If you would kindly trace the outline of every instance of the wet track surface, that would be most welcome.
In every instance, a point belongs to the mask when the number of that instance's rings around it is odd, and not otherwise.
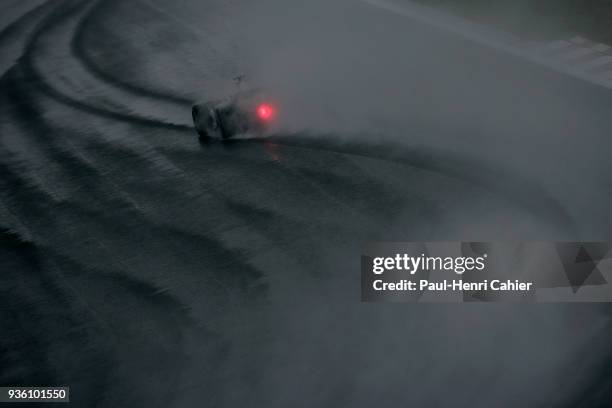
[[[375,143],[366,136],[338,137],[332,132],[282,132],[266,139],[204,144],[198,141],[190,123],[190,102],[231,79],[235,65],[214,35],[223,29],[224,14],[240,11],[240,2],[211,2],[210,17],[196,28],[207,33],[206,39],[195,38],[158,4],[67,0],[34,3],[19,8],[0,34],[1,65],[0,96],[0,225],[2,229],[0,293],[0,384],[71,385],[73,406],[94,407],[281,406],[394,406],[446,400],[438,391],[444,382],[459,406],[489,406],[503,395],[508,407],[528,395],[533,405],[583,400],[587,391],[602,399],[611,384],[604,364],[610,357],[608,311],[596,306],[528,308],[524,306],[478,305],[407,307],[359,305],[357,272],[362,241],[538,237],[573,238],[580,220],[546,187],[491,160],[465,157],[440,148],[400,143]],[[561,392],[558,385],[571,369],[589,373]],[[167,79],[150,68],[170,61],[165,70],[184,70]],[[181,58],[181,52],[197,43],[203,51],[196,59]],[[206,64],[208,70],[199,78],[195,73]],[[526,353],[529,364],[517,362]]]

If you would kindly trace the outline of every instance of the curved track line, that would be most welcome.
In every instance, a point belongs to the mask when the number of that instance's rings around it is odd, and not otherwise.
[[[71,43],[71,47],[75,55],[91,73],[100,79],[121,88],[129,91],[137,95],[144,96],[188,106],[189,109],[194,101],[189,98],[178,95],[173,95],[163,92],[138,86],[118,78],[110,74],[99,68],[90,56],[84,43],[85,30],[100,13],[102,13],[102,9],[109,7],[111,0],[99,0],[95,5],[80,22],[78,25]]]
[[[158,119],[126,114],[108,110],[82,101],[76,100],[64,94],[47,81],[45,77],[37,69],[34,62],[36,45],[40,38],[44,35],[46,31],[65,18],[66,13],[87,5],[87,2],[81,2],[81,4],[71,5],[71,0],[66,0],[41,22],[26,44],[24,53],[19,60],[19,65],[27,79],[34,81],[39,88],[48,96],[64,104],[83,111],[107,118],[135,124],[181,131],[192,131],[194,127],[185,125],[166,122]]]
[[[3,28],[0,31],[0,42],[4,41],[6,36],[11,35],[15,31],[19,29],[19,26],[39,13],[52,4],[52,0],[47,0],[42,3],[28,10],[22,14],[17,18],[9,23]]]
[[[405,153],[411,153],[406,157],[392,157],[387,153],[390,149],[363,144],[343,145],[334,145],[329,142],[317,145],[306,135],[301,134],[303,143],[299,143],[299,134],[292,137],[281,136],[269,138],[277,144],[310,149],[319,149],[360,156],[396,161],[419,168],[473,183],[501,195],[507,199],[548,218],[552,215],[554,221],[561,222],[565,225],[571,224],[571,218],[555,200],[545,195],[538,186],[499,171],[494,171],[492,166],[477,165],[473,162],[463,162],[458,158],[432,151],[424,152],[403,149]],[[60,7],[39,25],[38,29],[32,36],[20,61],[26,75],[36,79],[37,83],[47,95],[71,107],[108,118],[135,124],[191,132],[193,128],[189,126],[168,123],[157,119],[128,115],[106,110],[84,102],[75,100],[57,90],[45,80],[44,76],[37,72],[33,62],[34,49],[39,38],[51,27],[64,17],[64,7]],[[149,97],[161,97],[174,101],[172,96],[136,87],[137,92]],[[83,6],[86,4],[68,5],[70,10]],[[533,200],[534,196],[542,197],[542,200]],[[497,187],[504,181],[508,182],[502,187]],[[373,147],[378,155],[372,155]],[[435,163],[447,163],[446,166]],[[527,200],[521,197],[532,197]],[[252,138],[249,142],[257,141]],[[104,3],[98,2],[96,6]],[[508,185],[515,187],[509,189]]]
[[[422,170],[463,181],[473,185],[481,187],[497,196],[503,197],[507,200],[556,224],[564,226],[574,233],[576,228],[570,215],[558,201],[543,190],[541,186],[525,178],[520,177],[493,164],[484,161],[476,162],[474,158],[468,161],[455,154],[424,146],[408,147],[397,144],[392,146],[388,144],[382,146],[364,142],[340,143],[334,143],[333,135],[324,138],[320,137],[314,139],[311,135],[299,133],[293,136],[273,136],[268,139],[280,145],[290,146],[299,148],[331,151],[344,154],[400,163]],[[362,134],[358,139],[364,139]]]

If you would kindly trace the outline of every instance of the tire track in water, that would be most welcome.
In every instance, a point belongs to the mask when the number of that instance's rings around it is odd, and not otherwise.
[[[547,215],[552,213],[557,221],[563,220],[566,224],[569,218],[563,209],[552,199],[541,194],[537,195],[531,194],[539,189],[535,186],[531,186],[524,180],[512,180],[508,173],[499,178],[490,178],[486,180],[478,175],[490,173],[490,168],[479,168],[473,163],[461,163],[454,157],[453,166],[447,166],[442,170],[451,170],[447,175],[460,176],[458,177],[485,187],[496,193],[507,193],[508,188],[498,189],[494,187],[500,184],[500,180],[512,182],[506,184],[514,187],[509,193],[503,196],[516,202],[516,198],[531,197],[518,203],[529,210],[534,210],[541,215]],[[101,74],[101,78],[110,79],[114,85],[124,87],[128,90],[149,97],[166,99],[170,101],[178,101],[175,97],[156,91],[134,87],[124,86],[123,81],[119,81],[106,74]],[[432,171],[440,171],[441,167],[436,165],[437,161],[443,163],[449,161],[448,155],[441,160],[434,159],[427,161],[423,160],[423,155],[434,155],[430,152],[421,155],[418,160],[420,167]],[[77,35],[72,40],[72,48],[77,50],[77,54],[83,54],[84,48]],[[372,146],[364,146],[362,152],[356,151],[357,144],[351,148],[342,150],[343,154],[359,154],[365,151],[371,151]],[[98,13],[96,8],[106,4],[102,1],[95,4],[94,9],[83,19],[92,18]],[[295,135],[291,138],[279,138],[273,141],[281,145],[290,143],[296,139]],[[327,145],[319,146],[319,148],[335,148],[328,140]],[[92,69],[94,64],[86,58],[88,69]],[[77,32],[81,34],[84,26],[80,24]],[[379,154],[377,158],[386,159],[385,155]],[[93,69],[99,75],[101,70]],[[535,201],[533,197],[543,198]],[[519,186],[526,186],[526,191]],[[498,171],[496,177],[502,175]],[[302,145],[298,143],[299,147],[307,147]],[[308,141],[308,136],[303,139]],[[117,113],[113,112],[112,117]],[[336,151],[340,150],[335,146]],[[409,165],[413,165],[409,160]]]
[[[148,97],[157,100],[161,100],[177,104],[189,110],[194,100],[178,94],[174,95],[151,88],[145,88],[134,84],[112,75],[100,68],[90,56],[85,41],[86,32],[87,28],[93,25],[94,20],[112,6],[115,1],[105,0],[98,0],[92,8],[80,21],[71,42],[71,48],[73,53],[88,70],[99,79],[113,86],[132,92],[133,94]]]
[[[28,68],[32,68],[29,66],[32,64],[28,65]],[[31,70],[30,71],[31,73]]]
[[[183,328],[191,324],[183,307],[172,298],[155,290],[146,283],[123,276],[80,266],[55,254],[50,249],[22,240],[12,232],[0,231],[0,262],[7,275],[2,276],[2,281],[14,287],[2,295],[0,313],[3,317],[2,349],[13,350],[11,354],[1,354],[5,369],[0,377],[2,383],[54,384],[66,383],[71,385],[71,402],[80,406],[124,406],[128,403],[148,402],[147,406],[164,406],[171,401],[178,376],[177,364],[180,354],[172,350],[180,350],[184,340]],[[134,374],[122,368],[123,362],[130,359],[152,360],[157,369],[143,375],[142,382],[157,385],[160,395],[152,396],[124,388],[129,381],[135,379]],[[139,350],[131,348],[129,337],[140,334],[141,327],[155,338],[160,347]],[[61,356],[71,356],[69,365]]]
[[[57,201],[51,197],[38,193],[38,188],[24,183],[22,175],[9,168],[3,168],[3,202],[8,204],[19,219],[28,221],[31,230],[43,233],[46,237],[37,236],[35,240],[46,242],[54,246],[53,242],[70,241],[70,236],[75,232],[70,230],[73,226],[85,224],[82,229],[103,230],[102,226],[113,229],[112,225],[118,221],[113,215],[101,219],[99,212],[84,211],[80,204],[75,206],[70,199]],[[9,73],[4,83],[9,87],[7,95],[13,98],[12,113],[21,112],[18,122],[27,124],[24,132],[34,136],[36,143],[44,146],[45,153],[52,156],[54,161],[62,163],[67,172],[67,180],[72,175],[85,173],[89,180],[101,180],[100,174],[94,169],[85,165],[79,160],[61,148],[55,147],[57,132],[42,123],[42,112],[33,110],[36,102],[28,97],[28,92],[20,84],[39,85],[36,81],[29,81],[19,77],[20,66]],[[80,389],[73,394],[73,402],[85,406],[103,404],[111,406],[122,406],[139,404],[148,399],[132,390],[116,390],[121,399],[117,401],[107,397],[113,394],[113,387],[122,384],[134,385],[134,380],[143,376],[130,372],[120,374],[128,376],[122,381],[114,377],[116,373],[109,374],[113,386],[107,387],[101,373],[96,377],[98,389],[97,393],[75,379],[65,380]],[[167,289],[145,287],[141,290],[135,291],[129,288],[137,287],[140,283],[132,284],[128,275],[123,275],[121,264],[118,268],[113,268],[119,280],[113,279],[107,286],[114,297],[134,301],[151,299],[151,306],[162,307],[164,313],[156,312],[144,303],[145,315],[153,319],[173,313],[176,307],[166,308],[157,294],[170,293]],[[81,259],[76,272],[70,278],[71,282],[81,280],[80,290],[92,285],[98,288],[104,286],[98,273],[92,270],[92,259]],[[237,287],[235,278],[242,279],[250,268],[237,262],[238,256],[234,253],[219,254],[217,250],[207,254],[209,260],[232,259],[233,270],[240,273],[233,278],[230,274],[222,274],[219,280],[226,288]],[[121,361],[129,360],[133,355],[114,356],[115,352],[105,353],[101,358],[104,362],[90,363],[112,371],[121,366]],[[152,370],[163,377],[152,383],[149,373],[145,373],[146,378],[141,381],[148,385],[157,382],[161,387],[166,386],[169,394],[174,392],[172,385],[165,382],[173,378],[168,371],[170,364],[163,370]],[[216,241],[205,242],[200,236],[185,235],[182,231],[178,231],[180,245],[190,242],[198,242],[210,249],[215,247]],[[87,252],[87,248],[83,248],[84,242],[80,241],[71,249],[62,248],[71,259],[79,252]],[[52,250],[43,243],[36,246],[48,258],[53,258]],[[53,370],[60,370],[51,374],[51,380],[41,381],[48,384],[57,381],[62,372],[61,368],[53,367]],[[130,237],[132,231],[128,228],[110,231],[119,236]],[[185,269],[192,271],[197,267],[205,269],[205,263],[200,259]],[[160,231],[154,231],[150,234],[158,237],[172,234],[171,230],[165,228]],[[157,396],[154,401],[149,401],[149,406],[166,406],[169,400],[158,401]],[[37,300],[15,299],[11,298],[7,300],[11,304],[30,303]],[[62,342],[54,341],[51,345],[45,344],[40,348],[62,347]],[[103,343],[108,337],[103,334],[98,334],[97,344],[109,345]],[[83,280],[79,276],[81,270],[86,270],[93,274]],[[228,271],[228,266],[218,266],[212,268],[214,272]],[[158,333],[170,329],[170,326],[151,331],[154,336]],[[22,361],[20,368],[18,363],[11,366],[22,371],[26,364]],[[86,358],[92,354],[82,349],[78,351]],[[84,220],[100,218],[100,222],[93,224]],[[117,321],[117,313],[113,310],[109,316]],[[30,378],[26,369],[21,378]],[[40,312],[34,312],[34,318],[42,316]],[[31,381],[21,380],[14,383],[31,383]],[[188,329],[178,324],[174,329]],[[118,241],[110,235],[108,241]],[[182,253],[172,248],[168,252]],[[91,294],[86,297],[91,300],[96,298]],[[246,287],[251,288],[252,283],[246,283]],[[131,247],[128,241],[124,247]],[[109,186],[96,186],[105,189]],[[42,294],[34,297],[39,300]],[[49,332],[58,333],[51,328]],[[175,344],[172,348],[181,347]],[[199,296],[206,292],[200,291]],[[92,323],[86,318],[87,324]],[[165,364],[163,358],[160,364]],[[208,287],[215,286],[207,283]],[[166,349],[167,345],[159,348]],[[63,222],[54,221],[64,219]],[[160,357],[156,352],[156,359]],[[95,399],[91,401],[84,398]],[[179,309],[185,309],[181,305]],[[175,259],[174,264],[178,264]]]
[[[28,11],[5,27],[0,32],[0,51],[3,55],[0,61],[0,78],[2,78],[20,56],[23,51],[25,40],[33,30],[34,22],[41,20],[53,7],[52,1],[47,1]]]
[[[98,232],[97,238],[105,241],[104,234],[99,234],[103,230],[102,225],[108,226],[105,228],[111,228],[111,233],[128,238],[126,244],[129,248],[129,237],[133,236],[133,232],[129,227],[121,229],[112,228],[113,223],[122,222],[111,214],[107,218],[93,224],[86,220],[94,217],[99,218],[98,214],[88,211],[84,211],[82,207],[76,207],[69,203],[60,203],[56,205],[50,204],[48,198],[40,195],[37,189],[33,189],[23,183],[20,176],[16,174],[7,168],[1,169],[4,175],[1,192],[11,193],[9,198],[3,201],[13,204],[12,209],[17,213],[20,219],[30,220],[34,219],[34,223],[30,222],[31,229],[44,233],[47,231],[46,237],[42,237],[38,236],[36,241],[39,242],[36,246],[40,252],[48,258],[53,258],[53,250],[46,245],[58,246],[53,242],[62,242],[71,241],[70,236],[75,234],[70,230],[71,226],[78,225],[82,225],[85,230],[87,229]],[[113,278],[112,282],[101,285],[108,280],[100,278],[98,271],[95,271],[96,265],[91,259],[87,259],[77,256],[77,258],[81,258],[81,266],[69,277],[74,286],[74,279],[80,281],[77,287],[87,289],[88,287],[99,289],[110,284],[110,288],[104,291],[116,299],[126,298],[126,302],[132,303],[141,299],[146,302],[151,301],[157,307],[164,306],[157,301],[158,297],[150,297],[158,293],[168,293],[168,291],[150,287],[146,284],[150,288],[143,291],[135,292],[130,289],[126,294],[126,290],[134,286],[131,282],[133,278],[129,278],[132,274],[125,274],[121,266],[113,268],[113,275],[117,277],[118,281]],[[89,243],[79,239],[73,249],[58,248],[72,258],[74,258],[74,254],[88,253]],[[104,357],[104,363],[99,367],[108,367],[113,360],[117,366],[121,366],[122,357],[111,355]],[[108,262],[112,257],[103,257],[97,254],[96,258],[101,258],[98,267],[113,267],[113,263]],[[151,309],[142,315],[148,318],[155,319],[161,315]],[[100,344],[108,340],[104,333],[100,333],[96,338],[95,344]],[[80,297],[85,297],[95,304],[99,300],[91,293],[85,293]],[[88,393],[86,387],[81,387],[80,390],[85,396],[93,396],[97,394],[93,390]],[[169,373],[167,371],[170,365],[164,369],[160,382],[165,382]],[[200,237],[185,237],[182,242],[192,242],[196,240],[201,241]],[[167,315],[178,309],[163,307],[163,315]],[[167,235],[170,231],[162,231],[151,234],[159,237]],[[116,394],[125,397],[132,395],[132,390]],[[216,259],[217,258],[222,259],[224,255],[213,253],[210,258]],[[75,402],[82,402],[77,391],[73,397]],[[76,387],[82,384],[76,379],[73,381],[67,381]],[[6,300],[12,304],[17,302],[22,303],[24,299],[18,300],[14,300],[10,298]],[[121,381],[113,381],[113,384],[126,384],[125,378]],[[116,237],[109,236],[106,241],[118,241]],[[81,278],[82,273],[79,271],[87,271],[87,274],[91,276]],[[107,318],[116,320],[118,316],[112,317],[114,314],[109,314]],[[79,350],[79,352],[89,356],[88,350]],[[234,260],[236,259],[236,255],[229,255],[225,257]],[[197,265],[204,268],[204,263],[198,260]],[[62,347],[56,340],[53,347]],[[135,356],[123,355],[123,359],[128,359]],[[131,379],[141,378],[141,376],[130,375]],[[134,401],[136,401],[144,396],[134,396]],[[166,333],[169,327],[159,328]],[[236,286],[232,283],[227,283],[226,287]],[[112,388],[107,393],[107,395],[113,395]],[[187,329],[184,325],[180,325],[182,330]],[[90,406],[94,404],[84,403],[83,405]],[[144,317],[135,317],[140,321]],[[109,407],[118,405],[109,403]],[[45,226],[49,221],[51,221],[51,225]],[[201,290],[200,295],[207,292]],[[157,406],[157,402],[149,406]],[[118,404],[123,406],[126,401],[120,401],[124,404]],[[62,220],[65,222],[58,222],[54,220]],[[61,270],[66,271],[65,265]],[[100,380],[96,377],[92,381]],[[66,235],[67,226],[69,235]],[[181,307],[177,310],[182,310],[185,308]],[[193,265],[188,269],[193,270]],[[96,383],[99,388],[101,384]],[[179,264],[174,260],[175,265]],[[118,256],[114,254],[114,259]],[[139,286],[138,281],[135,286]],[[115,323],[115,327],[120,323]],[[157,332],[153,329],[152,333]],[[168,348],[165,345],[163,349]],[[52,218],[49,214],[53,214]],[[85,236],[88,234],[80,234]],[[147,282],[151,280],[147,278]],[[175,364],[177,360],[173,360]]]
[[[176,350],[189,352],[189,359],[198,360],[197,381],[211,389],[226,390],[221,381],[247,375],[243,372],[218,374],[227,364],[237,342],[231,334],[261,335],[259,331],[226,327],[245,323],[249,304],[267,298],[273,279],[292,279],[302,271],[326,271],[322,245],[344,245],[370,233],[357,225],[361,215],[385,224],[393,220],[377,210],[377,195],[390,204],[391,212],[423,196],[393,191],[380,174],[370,174],[366,165],[420,172],[423,184],[410,185],[417,177],[392,185],[408,189],[428,184],[465,186],[471,192],[484,189],[553,223],[567,223],[569,217],[540,187],[497,169],[492,164],[469,162],[443,152],[358,142],[340,143],[331,135],[300,134],[212,145],[197,149],[187,144],[165,146],[163,139],[187,136],[187,129],[167,127],[160,121],[115,114],[88,101],[75,100],[57,89],[36,68],[36,42],[31,43],[17,67],[8,73],[0,88],[7,87],[11,108],[5,116],[19,123],[23,137],[40,146],[44,155],[60,166],[57,177],[66,179],[66,193],[59,198],[40,188],[27,174],[28,158],[11,162],[2,157],[1,201],[34,232],[32,242],[25,244],[39,254],[26,250],[16,254],[13,269],[28,268],[35,281],[43,263],[26,266],[19,262],[45,257],[52,287],[60,287],[51,296],[40,291],[30,297],[9,296],[4,299],[12,305],[25,305],[31,319],[48,316],[37,301],[53,304],[56,295],[61,305],[51,308],[56,315],[73,317],[65,325],[75,333],[77,347],[54,336],[58,329],[51,324],[40,345],[32,338],[32,347],[76,349],[75,353],[84,355],[76,370],[99,365],[103,384],[97,394],[88,387],[91,373],[81,372],[82,406],[172,406],[170,387],[160,401],[147,399],[148,390],[190,384],[176,374],[184,367],[176,367],[167,353]],[[104,133],[113,132],[115,120],[130,128],[129,137],[146,137],[158,154],[176,165],[177,173],[149,167],[150,163],[139,151],[104,138]],[[289,272],[273,264],[266,270],[259,258],[268,251],[269,258],[293,257],[296,267]],[[39,26],[38,38],[51,33],[45,30],[65,21],[62,10]],[[268,142],[277,144],[279,159],[268,156]],[[109,340],[118,334],[123,348],[119,351]],[[65,375],[59,368],[43,374],[55,378]],[[129,352],[144,347],[140,358],[132,359]],[[243,313],[226,325],[225,318],[233,312]],[[67,116],[53,117],[57,109],[64,109]],[[344,211],[346,202],[355,207],[355,213]],[[452,192],[440,192],[435,199],[452,196]],[[33,354],[32,367],[44,358]],[[131,174],[135,179],[129,182],[122,179]],[[124,399],[108,398],[114,392]],[[65,7],[82,5],[66,1]],[[350,224],[344,230],[336,228],[340,224]],[[19,328],[10,327],[20,339]],[[56,122],[70,118],[69,125]],[[19,364],[6,360],[12,368]],[[163,383],[166,375],[172,384]],[[189,134],[195,145],[195,133]]]
[[[333,135],[329,135],[317,148],[321,149],[329,149],[344,154],[371,157],[376,157],[383,160],[402,161],[418,168],[442,174],[472,183],[506,199],[541,217],[549,219],[554,223],[567,226],[574,231],[571,218],[557,200],[550,196],[539,186],[525,178],[519,178],[501,169],[496,168],[494,164],[482,162],[478,163],[474,161],[466,162],[448,153],[425,148],[413,149],[401,149],[384,149],[379,146],[369,146],[365,143],[355,143],[351,146],[338,144],[334,146]],[[96,67],[95,63],[86,56],[86,48],[81,40],[76,42],[80,50],[79,55],[85,59],[88,67],[100,74],[100,78],[105,78],[113,83],[145,94],[166,96],[163,93],[140,87],[132,87],[127,83]],[[273,142],[281,146],[295,146],[308,148],[309,140],[311,135],[303,135],[302,142],[294,143],[297,135],[289,137],[276,138]],[[406,153],[403,160],[398,156],[397,151]],[[99,3],[107,6],[112,3],[107,0]],[[389,151],[395,152],[393,157],[389,157]],[[372,149],[377,153],[372,155]]]
[[[474,158],[466,159],[453,153],[423,146],[405,146],[389,142],[384,145],[364,142],[367,138],[362,135],[355,136],[357,141],[348,143],[335,142],[333,135],[312,137],[312,135],[297,134],[290,136],[275,136],[271,140],[280,145],[293,146],[297,148],[327,151],[390,162],[397,162],[418,169],[482,188],[495,196],[500,197],[546,220],[554,225],[559,225],[570,232],[575,232],[576,228],[572,218],[558,200],[550,195],[537,183],[508,171],[499,165]]]
[[[54,364],[58,355],[67,353],[77,355],[83,348],[87,348],[88,341],[102,334],[100,327],[92,327],[89,323],[91,318],[82,310],[75,314],[74,306],[55,278],[45,267],[40,251],[32,243],[23,241],[15,234],[5,230],[0,230],[0,263],[3,269],[0,303],[0,312],[3,334],[0,338],[0,359],[3,369],[0,373],[0,381],[4,384],[15,384],[24,383],[40,385],[71,381],[90,394],[83,394],[76,399],[86,405],[93,405],[98,394],[92,377],[83,380],[79,379],[79,371],[67,366],[62,369]],[[85,366],[97,366],[98,382],[105,384],[108,375],[105,362],[110,357],[106,349],[97,349],[84,354],[78,361]],[[66,331],[67,326],[72,330]]]
[[[100,219],[97,227],[92,226],[92,230],[103,231],[111,220],[114,214],[131,219],[133,224],[145,225],[149,228],[160,230],[151,235],[165,237],[165,246],[180,248],[185,245],[178,242],[198,242],[223,259],[229,258],[240,259],[238,254],[230,252],[223,255],[223,251],[227,251],[220,242],[203,234],[192,234],[179,229],[169,223],[160,223],[143,214],[138,205],[118,187],[107,178],[100,174],[100,169],[84,162],[79,156],[75,156],[61,148],[56,146],[59,135],[53,128],[46,125],[39,118],[40,114],[33,109],[34,102],[27,99],[27,92],[17,86],[19,78],[9,78],[14,80],[8,81],[8,95],[23,100],[14,106],[14,112],[18,115],[17,120],[27,124],[36,143],[41,145],[54,162],[61,163],[63,175],[59,176],[70,181],[77,174],[79,178],[74,181],[74,192],[66,199],[58,200],[51,196],[44,198],[31,197],[20,200],[21,206],[14,206],[11,211],[21,214],[21,219],[29,219],[28,214],[40,214],[34,219],[45,220],[44,212],[36,211],[36,204],[41,203],[48,203],[52,206],[68,206],[67,214],[83,213],[83,221],[88,218]],[[42,229],[50,232],[45,242],[51,242],[53,229],[63,229],[58,225]],[[17,186],[7,186],[6,192],[22,191],[24,189]],[[90,185],[86,191],[80,192],[75,188],[84,183]],[[241,265],[241,269],[246,275],[251,268],[247,264]],[[116,230],[109,241],[117,240]],[[66,253],[78,253],[77,247]],[[4,171],[7,176],[13,173],[8,169]],[[129,237],[131,233],[127,230],[122,233]],[[72,223],[79,225],[78,217]],[[107,192],[116,191],[110,197]],[[259,272],[253,272],[255,277],[259,276]],[[25,207],[34,206],[25,212]],[[42,230],[40,225],[33,230]],[[27,189],[36,188],[30,184]],[[142,266],[134,269],[144,270]],[[176,245],[170,245],[174,239]]]
[[[120,189],[117,198],[110,197],[112,201],[108,201],[108,191],[118,190],[113,186],[105,182],[105,178],[100,175],[98,167],[84,166],[82,162],[62,149],[54,147],[58,135],[52,128],[40,123],[38,119],[32,122],[31,118],[37,118],[41,117],[40,113],[33,110],[34,101],[26,99],[27,91],[17,87],[18,78],[10,78],[8,85],[13,90],[9,90],[8,95],[21,99],[20,103],[15,104],[15,108],[22,112],[20,121],[27,123],[29,130],[34,130],[33,134],[37,144],[44,146],[46,151],[65,168],[65,179],[70,180],[76,174],[80,175],[80,181],[76,181],[77,186],[85,182],[91,185],[87,192],[89,200],[78,199],[74,201],[78,196],[74,196],[69,200],[61,200],[57,205],[67,205],[72,209],[67,212],[71,214],[82,212],[83,208],[94,209],[93,213],[84,213],[85,218],[94,216],[98,219],[104,210],[117,214],[134,213],[130,218],[140,220],[142,225],[150,225],[154,228],[161,228],[161,230],[150,235],[170,238],[174,235],[179,234],[176,242],[198,242],[205,248],[220,248],[211,252],[221,259],[238,259],[237,255],[229,252],[225,255],[219,254],[221,244],[215,239],[208,238],[204,235],[185,235],[184,231],[175,229],[171,224],[164,224],[158,225],[158,221],[152,220],[140,212],[138,206],[131,205],[123,199]],[[32,217],[45,220],[44,214],[34,208],[26,211],[18,205],[13,210],[19,213],[21,219],[27,219]],[[20,200],[24,204],[37,203],[54,202],[53,197],[41,198],[31,197]],[[112,217],[104,217],[108,220],[101,220],[98,226],[92,225],[91,230],[105,230],[99,226],[112,224]],[[24,187],[14,186],[8,186],[4,191],[21,191]],[[240,265],[240,271],[247,274],[250,269],[249,265]],[[42,228],[44,230],[62,230],[60,225]],[[78,247],[66,250],[67,254],[79,252]],[[77,225],[85,221],[77,219],[67,223]],[[114,234],[107,239],[112,242],[118,240]],[[127,230],[120,235],[129,236],[131,232]],[[51,234],[44,241],[49,242],[53,239]],[[40,231],[42,227],[38,225],[32,229]],[[201,265],[207,264],[198,261],[194,264]],[[223,275],[220,279],[214,278],[218,281],[223,281]],[[234,287],[233,283],[228,281],[228,285]],[[183,243],[174,246],[183,247]],[[193,267],[184,269],[193,271]],[[5,171],[7,177],[11,172]],[[103,260],[105,256],[97,257]],[[258,275],[257,271],[254,276]]]
[[[32,24],[30,20],[37,18],[38,14],[45,11],[50,6],[51,0],[47,0],[31,8],[12,21],[0,30],[0,46],[4,45],[4,43],[10,40],[12,36],[16,35],[18,31],[22,30],[24,25],[28,25]]]
[[[186,125],[165,122],[159,119],[127,114],[102,108],[84,101],[72,98],[54,87],[38,70],[35,63],[35,58],[38,42],[46,35],[48,30],[52,29],[55,25],[60,24],[63,20],[78,14],[83,11],[82,8],[88,6],[89,1],[81,1],[65,0],[51,12],[42,22],[38,24],[36,29],[27,42],[22,56],[19,61],[19,65],[23,69],[28,81],[36,82],[37,86],[48,96],[63,104],[82,111],[110,119],[117,120],[138,125],[149,126],[171,130],[184,131],[191,131],[194,127]]]
[[[40,135],[52,135],[53,133],[51,129],[43,127],[38,129]],[[58,157],[58,162],[69,163],[74,162],[74,158],[70,157]],[[23,121],[27,120],[29,116],[35,117],[39,115],[35,112],[30,112],[24,116]],[[70,174],[83,173],[82,169],[80,170],[74,169],[74,171],[68,171],[67,178],[70,178]],[[38,143],[44,145],[50,141],[46,140],[39,139]],[[12,94],[16,95],[20,94],[21,90],[17,90]],[[32,101],[25,101],[26,105],[32,103]],[[24,94],[20,95],[20,98],[23,99]],[[66,154],[62,153],[61,156],[66,156]],[[80,164],[77,160],[76,165]],[[106,191],[106,189],[102,189],[101,191]],[[32,81],[24,81],[28,83]],[[16,78],[11,78],[12,80]]]
[[[342,153],[347,153],[345,151]]]
[[[83,161],[83,151],[76,156],[69,152],[81,150],[74,147],[66,148],[68,135],[61,135],[50,126],[42,122],[42,112],[34,109],[35,101],[28,97],[28,90],[18,85],[22,82],[17,74],[7,78],[8,96],[21,101],[14,108],[20,113],[19,123],[29,123],[22,131],[27,134],[30,129],[35,145],[41,146],[53,163],[60,163],[62,172],[57,176],[59,182],[64,179],[74,185],[68,191],[70,203],[78,207],[95,209],[100,213],[104,207],[112,206],[115,213],[134,212],[134,217],[164,228],[175,228],[175,226],[164,221],[164,217],[157,216],[152,218],[149,210],[144,212],[140,204],[131,199],[131,195],[124,194],[122,188],[117,186],[115,182],[109,184],[110,179],[100,172],[104,169],[99,161],[91,160]],[[246,211],[260,211],[260,206],[243,203],[238,207],[217,188],[211,189],[210,184],[204,181],[201,186],[211,191],[204,202],[200,197],[195,199],[201,204],[196,204],[193,214],[197,214],[196,208],[206,206],[208,210],[203,216],[199,216],[195,224],[180,223],[182,229],[193,230],[193,225],[200,225],[194,237],[200,236],[204,239],[219,228],[214,228],[215,216],[210,213],[225,213],[231,208],[240,208]],[[122,151],[104,143],[96,142],[94,137],[91,142],[95,151],[103,157],[113,157],[114,162],[132,163],[132,172],[139,158],[130,151]],[[184,197],[180,189],[189,191],[191,183],[185,184],[180,177],[177,181],[183,186],[173,191],[170,197],[177,196],[182,200],[191,204],[194,197]],[[278,220],[283,219],[288,228],[295,224],[295,220],[283,217],[277,212],[274,217]],[[159,195],[159,188],[164,185],[151,185],[158,195],[158,200],[164,200],[163,195]],[[246,162],[245,173],[253,168],[252,159]],[[91,186],[87,190],[79,191],[84,182]],[[222,206],[211,205],[211,199],[215,202],[221,201]],[[141,182],[146,185],[148,180],[145,176]],[[66,139],[66,143],[58,144],[61,139]],[[115,192],[109,198],[108,191]],[[238,164],[234,158],[234,167]],[[233,212],[239,219],[244,219]],[[234,224],[227,221],[223,224]],[[60,202],[67,201],[65,197]],[[87,193],[86,198],[81,195]],[[148,173],[143,171],[144,176]],[[172,222],[177,223],[175,218]]]

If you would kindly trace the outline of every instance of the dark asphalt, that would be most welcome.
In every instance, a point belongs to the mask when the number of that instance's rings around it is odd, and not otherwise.
[[[0,229],[0,385],[70,385],[73,407],[212,407],[519,406],[603,406],[610,393],[610,308],[598,305],[367,305],[359,303],[359,253],[362,242],[379,240],[524,239],[605,239],[609,233],[608,146],[610,96],[603,90],[488,49],[355,2],[287,6],[287,2],[138,2],[62,0],[6,8],[15,13],[0,32]],[[294,115],[266,139],[203,144],[190,125],[190,102],[224,92],[234,74],[243,70],[315,119],[306,125]],[[331,73],[319,82],[326,103],[340,107],[332,113],[312,103],[320,89],[309,82],[326,65]],[[390,86],[407,71],[420,76],[430,70],[427,87],[414,80],[395,94]],[[363,76],[386,62],[385,54],[398,64],[367,84]],[[263,62],[256,60],[259,40],[273,49]],[[302,30],[323,10],[314,34]],[[292,81],[276,74],[284,58]],[[289,26],[293,26],[277,44],[267,41]],[[310,52],[308,73],[297,67]],[[366,107],[350,104],[361,91]],[[330,41],[320,46],[322,31]],[[428,37],[427,47],[414,45]],[[286,48],[294,39],[299,48]],[[376,33],[355,29],[368,26]]]

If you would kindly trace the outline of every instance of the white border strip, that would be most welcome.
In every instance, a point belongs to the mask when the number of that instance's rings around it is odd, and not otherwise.
[[[489,28],[469,21],[465,19],[435,10],[430,7],[418,5],[408,1],[402,4],[398,4],[392,1],[384,0],[357,0],[363,3],[412,19],[461,36],[479,44],[503,51],[522,58],[534,63],[545,66],[559,72],[581,79],[590,83],[612,89],[612,79],[599,78],[582,71],[574,66],[565,65],[539,54],[532,49],[518,46],[520,42],[517,37],[509,33]]]

